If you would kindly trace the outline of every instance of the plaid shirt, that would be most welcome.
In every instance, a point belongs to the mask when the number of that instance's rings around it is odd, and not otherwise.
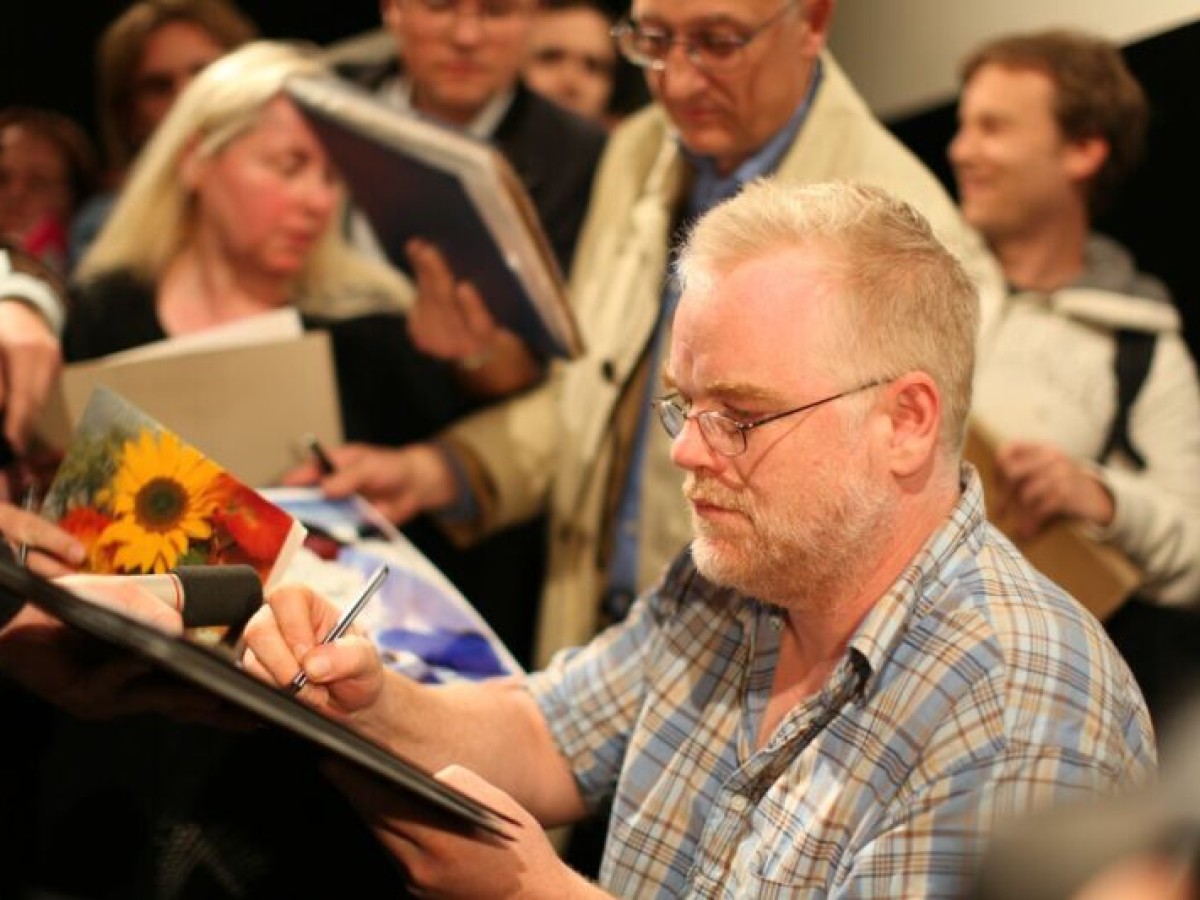
[[[658,587],[636,603],[628,619],[581,649],[565,652],[528,684],[590,804],[614,795],[610,831],[599,881],[620,897],[961,897],[985,836],[997,819],[1086,792],[1112,791],[1150,777],[1156,764],[1152,733],[1143,700],[1125,666],[1090,613],[1043,578],[985,521],[978,477],[964,468],[965,491],[951,516],[866,616],[822,691],[794,707],[761,750],[754,740],[771,690],[782,622],[779,612],[704,580],[685,552]]]

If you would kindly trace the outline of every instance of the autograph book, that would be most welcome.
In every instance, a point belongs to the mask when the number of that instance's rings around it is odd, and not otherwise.
[[[0,558],[0,594],[19,603],[30,602],[58,619],[104,643],[137,654],[187,682],[261,718],[358,767],[419,801],[450,816],[455,822],[505,836],[502,824],[513,820],[436,779],[430,772],[366,739],[232,665],[225,656],[83,598],[9,560]]]
[[[472,282],[496,319],[543,354],[573,359],[582,352],[582,342],[566,297],[563,279],[532,202],[514,171],[494,148],[465,134],[393,110],[360,89],[332,77],[290,78],[285,89],[307,118],[344,176],[356,205],[363,211],[390,261],[400,269],[408,270],[404,248],[409,239],[421,237],[440,248],[456,277]]]

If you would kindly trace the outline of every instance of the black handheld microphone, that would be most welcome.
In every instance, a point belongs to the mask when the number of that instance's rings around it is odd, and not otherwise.
[[[245,624],[263,602],[262,584],[254,568],[244,564],[214,565],[179,566],[162,575],[113,576],[132,582],[151,593],[180,613],[185,628],[216,626],[240,627]]]

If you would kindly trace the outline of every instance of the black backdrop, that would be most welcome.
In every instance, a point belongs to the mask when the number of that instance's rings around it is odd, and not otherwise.
[[[129,0],[70,0],[64,3],[44,0],[6,0],[0,26],[0,107],[14,103],[48,107],[64,112],[95,133],[94,54],[96,41],[106,25],[130,5]],[[326,43],[379,26],[379,3],[371,0],[240,0],[237,5],[256,23],[264,37],[296,39]]]
[[[1130,64],[1146,88],[1154,108],[1147,160],[1100,226],[1133,248],[1141,267],[1160,276],[1169,285],[1184,316],[1188,340],[1195,354],[1200,348],[1200,232],[1191,217],[1200,211],[1200,180],[1195,171],[1200,155],[1200,21],[1138,42],[1126,48]],[[0,27],[0,107],[17,102],[54,108],[69,114],[94,133],[94,44],[104,25],[128,6],[128,0],[75,0],[66,4],[38,0],[8,0]],[[378,27],[378,4],[373,0],[240,0],[239,5],[258,23],[264,36],[308,40],[325,43]],[[944,151],[954,128],[953,105],[949,104],[891,123],[896,133],[933,167],[947,185],[951,184]],[[624,7],[614,0],[611,8]]]

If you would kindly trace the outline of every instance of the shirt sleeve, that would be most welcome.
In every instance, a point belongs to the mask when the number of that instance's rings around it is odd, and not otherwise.
[[[1094,799],[1099,794],[1113,793],[1119,786],[1102,768],[1090,765],[1086,755],[1066,750],[1054,752],[1025,747],[990,761],[981,760],[946,773],[895,803],[882,828],[850,853],[847,868],[830,898],[876,898],[886,900],[895,897],[953,898],[973,895],[972,889],[990,838],[996,828],[1010,827],[1033,811]]]
[[[61,335],[65,321],[65,304],[61,292],[61,286],[48,274],[38,271],[38,267],[31,261],[21,258],[12,249],[0,246],[0,302],[18,302],[29,306],[41,315],[55,335]]]
[[[640,713],[646,693],[645,672],[659,642],[662,613],[660,594],[652,592],[636,602],[625,620],[607,629],[585,647],[565,650],[556,655],[545,670],[528,678],[527,686],[545,717],[557,746],[570,765],[585,802],[593,809],[612,794],[622,767],[629,736]]]

